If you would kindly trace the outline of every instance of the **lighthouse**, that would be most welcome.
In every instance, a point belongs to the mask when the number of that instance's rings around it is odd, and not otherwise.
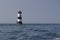
[[[21,25],[22,23],[22,13],[19,9],[17,16],[17,25]]]

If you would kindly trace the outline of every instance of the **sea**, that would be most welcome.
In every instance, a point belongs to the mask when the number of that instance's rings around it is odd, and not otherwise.
[[[23,24],[18,26],[15,24],[0,24],[0,40],[60,40],[60,24]]]

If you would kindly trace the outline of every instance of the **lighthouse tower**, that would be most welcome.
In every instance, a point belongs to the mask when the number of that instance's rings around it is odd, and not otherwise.
[[[22,13],[19,9],[17,16],[17,23],[18,25],[22,24]]]

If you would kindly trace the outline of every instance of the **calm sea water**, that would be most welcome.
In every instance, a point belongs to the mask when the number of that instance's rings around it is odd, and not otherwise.
[[[55,38],[60,38],[60,24],[24,24],[17,27],[16,24],[0,24],[0,40],[59,40]]]

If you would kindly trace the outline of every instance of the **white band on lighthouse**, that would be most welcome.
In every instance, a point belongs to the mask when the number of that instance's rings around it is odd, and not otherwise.
[[[20,17],[20,14],[17,14],[17,17]]]
[[[17,19],[17,22],[21,21],[19,20],[21,19]]]

